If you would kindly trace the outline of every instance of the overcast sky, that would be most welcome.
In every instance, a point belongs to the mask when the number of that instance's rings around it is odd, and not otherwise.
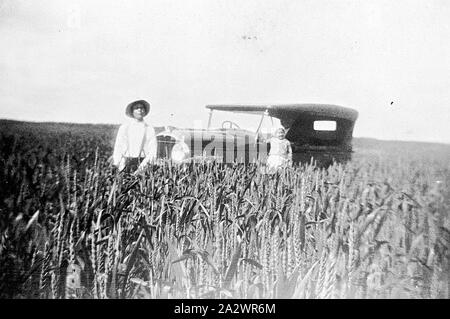
[[[25,120],[103,123],[121,123],[124,118],[123,109],[129,101],[144,98],[152,104],[151,122],[158,125],[192,126],[196,119],[207,120],[206,104],[227,103],[329,103],[352,107],[360,112],[353,135],[386,139],[450,142],[450,1],[442,0],[367,1],[275,0],[179,0],[123,1],[0,0],[0,117]]]

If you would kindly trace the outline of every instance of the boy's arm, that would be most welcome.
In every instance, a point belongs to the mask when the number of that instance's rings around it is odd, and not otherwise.
[[[149,148],[148,154],[153,158],[151,159],[156,159],[157,153],[157,144],[156,133],[153,127],[151,125],[149,128],[149,137],[148,135],[149,144],[148,148]]]
[[[121,163],[123,160],[126,144],[125,128],[124,125],[121,125],[118,131],[114,147],[113,154],[113,165],[117,167],[119,167]]]
[[[139,166],[137,171],[140,172],[145,169],[145,168],[148,164],[156,159],[156,152],[149,152]],[[156,139],[155,137],[150,143],[149,145],[152,149],[157,148],[154,146],[157,146]]]

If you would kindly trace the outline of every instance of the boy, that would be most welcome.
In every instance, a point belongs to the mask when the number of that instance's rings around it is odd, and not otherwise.
[[[125,114],[132,119],[131,120],[120,126],[116,139],[113,155],[113,165],[117,167],[120,171],[135,172],[138,168],[142,169],[141,164],[144,158],[156,158],[157,146],[155,131],[152,125],[149,124],[144,121],[144,117],[147,116],[150,110],[150,104],[144,100],[139,100],[131,103],[126,107]]]

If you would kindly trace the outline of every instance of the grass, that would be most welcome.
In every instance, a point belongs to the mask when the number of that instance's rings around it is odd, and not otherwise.
[[[335,164],[324,170],[310,165],[297,166],[274,175],[263,175],[257,165],[223,165],[211,163],[177,166],[168,163],[150,168],[142,177],[115,175],[107,161],[115,129],[93,126],[88,129],[18,124],[2,126],[0,133],[0,298],[450,298],[449,244],[450,239],[449,200],[450,167],[447,155],[408,152],[407,158],[393,152],[375,156],[361,150],[347,165]]]

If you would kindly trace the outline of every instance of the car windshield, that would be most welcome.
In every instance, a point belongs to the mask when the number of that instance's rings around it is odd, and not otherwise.
[[[261,126],[259,131],[263,134],[268,134],[270,135],[275,127],[279,127],[281,125],[279,119],[265,115],[260,114],[238,113],[222,111],[214,110],[211,118],[210,129],[219,129],[223,128],[230,129],[228,128],[236,129],[240,128],[254,132],[259,128],[257,127],[261,124]],[[262,123],[261,123],[261,118],[263,118]]]

